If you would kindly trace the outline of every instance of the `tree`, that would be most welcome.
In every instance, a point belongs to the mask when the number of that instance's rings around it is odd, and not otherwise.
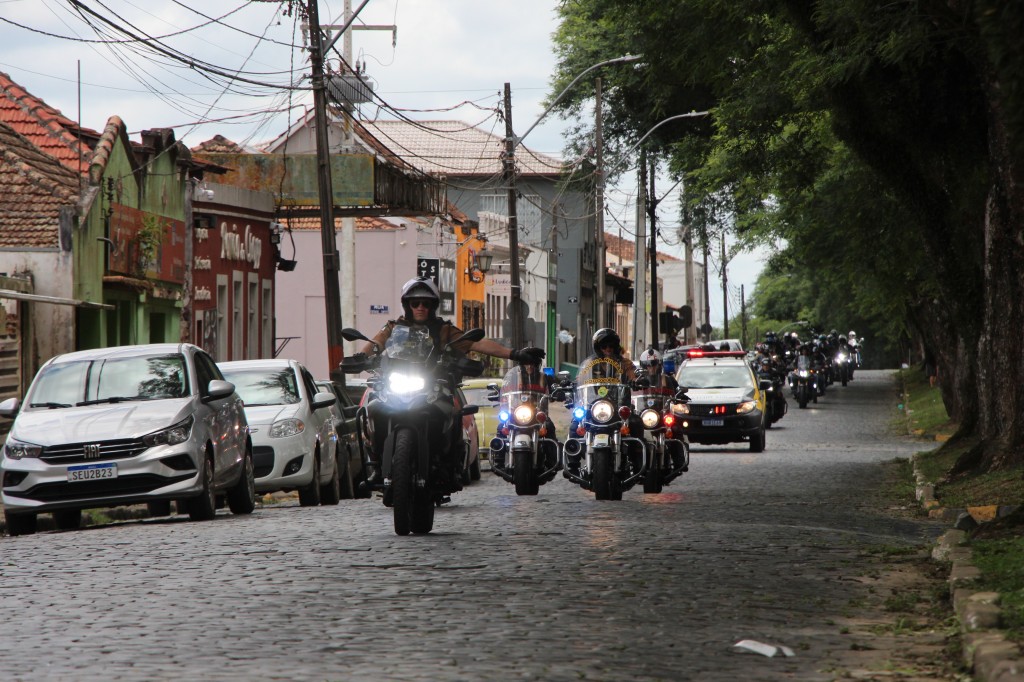
[[[649,140],[699,200],[728,195],[741,239],[784,239],[801,269],[817,267],[813,281],[824,292],[849,291],[843,302],[860,317],[884,321],[892,335],[912,331],[932,348],[945,372],[944,399],[962,425],[960,436],[978,435],[982,444],[960,467],[994,468],[1024,463],[1024,387],[1024,358],[1015,348],[1024,317],[1024,275],[1019,267],[1024,243],[1017,238],[1024,215],[1024,184],[1013,156],[1024,149],[1024,61],[1019,40],[1024,24],[1024,4],[966,0],[883,5],[865,0],[785,0],[745,3],[705,0],[669,3],[619,0],[580,0],[560,6],[562,22],[555,36],[561,60],[554,91],[588,65],[623,52],[643,54],[645,64],[608,72],[606,134],[612,146],[629,144],[662,118],[696,108],[713,107],[713,121],[666,126]],[[564,103],[568,112],[582,105],[582,93]]]

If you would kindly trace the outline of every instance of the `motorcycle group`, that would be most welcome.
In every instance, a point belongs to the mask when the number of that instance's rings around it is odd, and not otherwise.
[[[341,369],[348,374],[369,373],[368,390],[356,416],[366,439],[358,439],[369,476],[364,485],[383,493],[383,503],[393,509],[395,532],[400,535],[430,533],[435,510],[465,485],[471,446],[463,437],[462,420],[480,409],[467,403],[460,387],[463,377],[481,375],[484,364],[467,356],[470,351],[514,361],[501,383],[489,384],[490,400],[498,404],[498,428],[489,444],[492,472],[514,485],[517,495],[537,495],[540,486],[554,479],[558,473],[602,500],[621,500],[623,492],[641,483],[644,493],[657,493],[689,468],[689,447],[685,437],[673,432],[677,407],[690,400],[666,370],[660,354],[653,348],[641,353],[639,373],[631,360],[624,358],[620,340],[614,329],[599,329],[593,336],[593,355],[582,362],[573,382],[565,371],[556,377],[542,366],[545,353],[540,347],[512,350],[485,338],[482,329],[462,331],[435,315],[441,297],[432,279],[417,278],[405,283],[401,298],[404,316],[387,324],[372,340],[353,328],[342,330],[343,339],[364,342],[362,351],[344,358]],[[773,377],[804,353],[778,343],[772,335],[759,345],[755,369]],[[560,401],[572,414],[566,439],[559,440],[549,415],[550,401]],[[852,362],[842,380],[844,384],[852,377]]]
[[[838,382],[845,387],[853,378],[854,370],[861,365],[861,346],[863,342],[852,329],[847,336],[842,336],[834,329],[827,334],[812,335],[809,341],[803,342],[795,331],[779,337],[773,332],[767,332],[764,341],[756,345],[750,361],[759,379],[766,379],[772,381],[772,386],[768,391],[767,405],[769,426],[779,420],[786,412],[788,405],[784,395],[784,389],[787,385],[800,408],[806,408],[809,402],[817,403],[820,396],[824,396],[828,386]]]

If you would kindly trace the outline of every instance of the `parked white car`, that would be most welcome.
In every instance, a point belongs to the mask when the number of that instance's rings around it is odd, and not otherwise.
[[[340,473],[336,458],[337,436],[329,407],[337,400],[333,393],[319,392],[309,371],[297,361],[288,359],[265,359],[222,362],[218,364],[227,379],[233,383],[242,399],[252,438],[256,490],[261,493],[298,490],[300,505],[337,504],[340,499]]]
[[[0,416],[15,418],[0,457],[3,507],[9,535],[35,533],[38,512],[51,512],[59,529],[79,528],[83,509],[147,503],[154,515],[170,514],[170,501],[176,499],[194,521],[214,518],[219,496],[224,496],[235,514],[251,514],[255,505],[253,458],[242,401],[206,352],[192,344],[153,344],[89,350],[55,356],[41,367],[22,402],[13,397],[0,403]]]

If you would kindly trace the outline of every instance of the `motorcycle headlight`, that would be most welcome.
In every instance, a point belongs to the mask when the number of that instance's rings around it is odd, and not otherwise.
[[[738,404],[736,410],[737,414],[746,414],[754,410],[757,406],[756,401],[746,401]]]
[[[388,387],[391,392],[401,395],[413,393],[423,390],[425,382],[422,376],[404,374],[396,372],[388,375]]]
[[[844,354],[839,354],[837,357],[837,361],[840,362],[844,362],[848,359],[846,355]]]
[[[41,454],[42,450],[42,446],[16,440],[12,438],[8,438],[5,445],[6,456],[13,460],[19,460],[25,458],[38,458]]]
[[[296,435],[304,431],[305,425],[301,419],[293,418],[289,418],[274,422],[269,431],[269,437],[274,438],[281,438]]]
[[[643,411],[641,414],[641,420],[645,428],[650,429],[656,428],[659,425],[661,418],[660,414],[654,410],[649,409]]]
[[[179,444],[188,440],[190,436],[192,427],[194,423],[194,417],[191,415],[184,420],[166,429],[144,436],[142,440],[147,447],[152,447],[158,445],[174,445]]]
[[[515,422],[520,425],[526,425],[532,422],[534,417],[534,408],[530,405],[521,405],[516,407],[513,413],[513,417]]]
[[[606,423],[610,421],[615,413],[614,407],[611,402],[604,400],[595,402],[591,409],[591,413],[594,419],[600,423]]]
[[[801,377],[808,377],[811,373],[807,370],[800,370],[797,374]]]

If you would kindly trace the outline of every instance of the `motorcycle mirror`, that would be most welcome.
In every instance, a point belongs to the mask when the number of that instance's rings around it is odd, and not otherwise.
[[[357,330],[353,328],[342,328],[341,334],[344,339],[351,342],[359,340],[370,341],[367,337]]]
[[[491,383],[487,384],[487,389],[491,391],[498,391],[499,389],[498,385],[495,383]]]
[[[483,339],[485,335],[484,329],[476,328],[475,329],[471,329],[465,332],[448,343],[445,348],[447,350],[457,343],[464,341],[474,342],[474,343]]]

